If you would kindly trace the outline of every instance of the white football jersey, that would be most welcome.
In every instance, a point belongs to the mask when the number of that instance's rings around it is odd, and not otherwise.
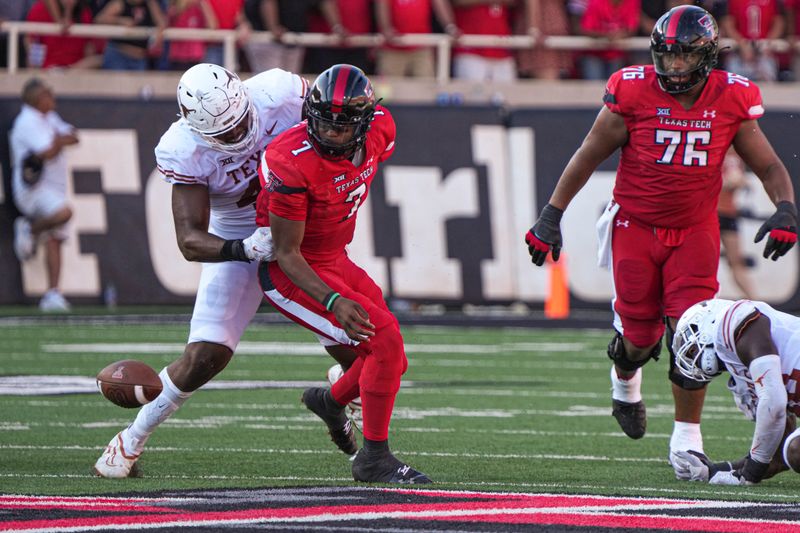
[[[260,189],[260,183],[257,171],[263,150],[280,133],[300,122],[304,99],[308,86],[306,80],[292,73],[276,68],[261,73],[243,82],[246,87],[258,116],[260,134],[252,151],[237,154],[220,151],[205,142],[201,136],[190,128],[183,118],[175,121],[161,138],[155,150],[157,166],[163,177],[170,184],[199,184],[208,187],[210,199],[210,217],[209,232],[226,239],[243,238],[251,235],[255,229],[255,202]]]
[[[788,410],[796,414],[800,414],[800,391],[797,386],[800,379],[800,318],[776,310],[767,304],[759,301],[739,300],[720,313],[714,324],[714,345],[718,356],[737,383],[737,388],[743,392],[746,385],[752,400],[757,400],[748,367],[741,361],[736,353],[735,336],[737,331],[756,310],[770,319],[770,330],[773,341],[777,348],[781,363],[783,378],[788,395]]]

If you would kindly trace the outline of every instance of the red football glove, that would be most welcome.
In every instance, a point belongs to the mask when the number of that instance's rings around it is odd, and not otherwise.
[[[756,235],[754,242],[759,243],[768,232],[769,237],[765,246],[763,254],[763,258],[770,258],[774,261],[788,252],[794,245],[797,241],[797,212],[793,203],[786,201],[782,201],[777,204],[776,212],[761,226]]]

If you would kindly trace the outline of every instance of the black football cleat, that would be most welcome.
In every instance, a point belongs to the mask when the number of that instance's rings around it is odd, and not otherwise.
[[[369,457],[362,448],[353,460],[352,473],[355,481],[401,484],[428,484],[433,482],[427,476],[399,460],[389,452],[376,458]]]
[[[303,404],[325,422],[331,439],[341,451],[348,455],[353,455],[359,450],[351,422],[346,415],[345,406],[337,406],[333,399],[326,400],[327,388],[316,387],[307,389],[303,393],[301,400]]]
[[[646,418],[646,410],[643,401],[632,403],[625,402],[618,400],[612,398],[612,414],[625,434],[632,439],[639,439],[645,436],[647,419]]]

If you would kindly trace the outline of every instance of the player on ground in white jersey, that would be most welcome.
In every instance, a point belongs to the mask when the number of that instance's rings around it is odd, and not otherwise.
[[[800,411],[800,390],[797,386],[800,379],[800,318],[776,310],[761,301],[712,299],[693,305],[681,316],[676,329],[673,344],[678,369],[690,379],[706,382],[727,369],[731,376],[728,385],[740,410],[756,425],[749,454],[735,462],[712,463],[704,454],[692,450],[676,452],[671,459],[678,479],[706,481],[712,484],[745,485],[756,483],[789,468],[800,472],[800,430],[795,431],[796,416]]]
[[[263,72],[243,82],[232,72],[214,64],[199,64],[188,69],[180,79],[177,94],[180,116],[163,135],[155,150],[158,168],[166,181],[172,185],[172,209],[178,245],[186,260],[202,262],[203,266],[192,318],[188,342],[182,355],[159,373],[164,389],[157,398],[142,408],[132,424],[114,436],[95,466],[96,473],[101,477],[120,478],[136,475],[135,464],[152,432],[182,405],[192,393],[224,369],[230,360],[244,330],[254,316],[263,298],[256,275],[259,261],[271,259],[272,243],[268,228],[255,229],[255,203],[260,187],[257,171],[263,150],[280,133],[300,122],[308,82],[297,75],[278,69]],[[328,349],[336,359],[347,365],[354,356]]]

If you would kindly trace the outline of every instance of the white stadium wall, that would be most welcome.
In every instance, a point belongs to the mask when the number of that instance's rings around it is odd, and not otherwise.
[[[360,208],[358,230],[350,252],[384,288],[386,296],[414,301],[453,304],[507,304],[520,301],[536,306],[543,304],[549,289],[549,269],[532,267],[522,238],[552,190],[560,172],[581,141],[597,113],[597,107],[524,107],[407,105],[390,105],[398,126],[396,155],[381,168],[367,204]],[[63,290],[75,302],[99,303],[104,286],[114,283],[121,304],[190,303],[200,273],[199,265],[185,261],[176,247],[170,208],[170,187],[159,178],[152,149],[176,114],[172,99],[140,100],[87,99],[68,96],[59,98],[59,113],[80,129],[81,145],[67,151],[70,169],[70,198],[76,213],[64,253]],[[596,267],[595,221],[611,194],[616,158],[602,165],[573,203],[563,219],[564,252],[573,307],[607,309],[612,290],[609,273]],[[0,98],[0,153],[4,178],[0,198],[0,305],[33,302],[45,290],[42,254],[21,269],[12,252],[12,222],[16,212],[10,200],[7,132],[20,106],[16,98]],[[760,259],[761,246],[751,242],[760,221],[746,218],[740,225],[746,254],[757,259],[752,272],[758,297],[792,310],[798,310],[798,248],[776,263]],[[792,113],[771,110],[760,122],[795,177],[800,176],[794,137],[780,132],[796,131]],[[753,175],[746,202],[756,216],[767,217],[773,208]],[[719,275],[724,297],[738,297],[726,265],[722,262]]]

